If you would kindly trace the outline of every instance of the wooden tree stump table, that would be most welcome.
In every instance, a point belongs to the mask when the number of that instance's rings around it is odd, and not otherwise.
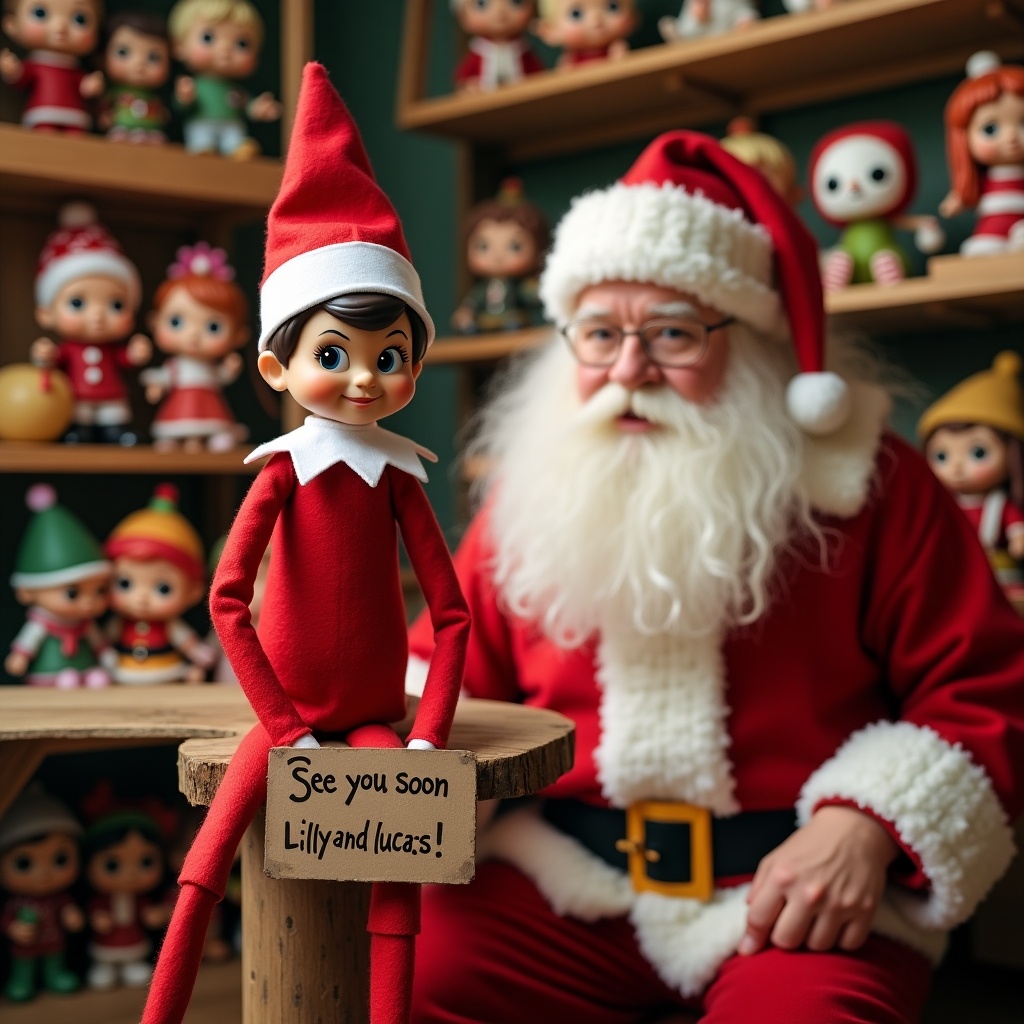
[[[242,844],[242,1024],[362,1024],[368,1017],[369,938],[366,929],[370,884],[315,880],[272,879],[263,874],[265,814],[261,811],[248,830]],[[467,699],[459,704],[448,747],[473,751],[477,759],[477,800],[526,796],[548,785],[572,766],[574,725],[558,713],[500,702]],[[179,786],[191,803],[209,805],[243,733],[234,736],[186,741],[179,750]],[[397,729],[403,736],[412,719],[411,714]]]

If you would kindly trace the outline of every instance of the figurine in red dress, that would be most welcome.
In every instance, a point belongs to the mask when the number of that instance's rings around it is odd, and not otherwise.
[[[520,81],[526,76],[543,70],[543,65],[528,44],[525,33],[536,13],[536,0],[452,0],[452,10],[461,28],[469,35],[468,52],[458,66],[454,75],[456,87],[461,89],[488,91],[503,85]]]
[[[249,460],[271,455],[242,504],[218,564],[209,601],[214,627],[259,721],[241,743],[180,874],[181,892],[161,955],[143,1019],[146,1024],[180,1022],[188,1004],[212,908],[224,895],[234,850],[265,798],[268,751],[274,746],[318,747],[317,736],[341,737],[351,746],[401,747],[402,740],[389,725],[405,717],[406,628],[398,561],[399,533],[422,587],[434,626],[436,649],[407,746],[420,750],[444,747],[454,714],[469,631],[468,614],[445,542],[420,483],[425,450],[376,424],[410,402],[433,329],[395,210],[376,183],[355,125],[320,65],[306,66],[281,190],[268,218],[266,269],[261,288],[260,373],[275,390],[286,391],[311,414],[301,427],[254,450]],[[373,888],[368,926],[371,935],[370,1019],[375,1024],[408,1022],[414,936],[419,926],[419,885],[379,882]],[[251,624],[249,605],[260,563],[271,538],[273,550],[258,636]]]

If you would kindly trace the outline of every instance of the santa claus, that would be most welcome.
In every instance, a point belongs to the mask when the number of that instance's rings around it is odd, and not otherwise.
[[[577,722],[576,766],[534,801],[503,809],[479,838],[483,861],[471,886],[436,888],[425,901],[415,1003],[419,1020],[634,1022],[688,1009],[717,1024],[917,1020],[948,930],[968,918],[1015,853],[1008,821],[1021,812],[1024,775],[1024,627],[1005,602],[961,514],[916,453],[885,430],[890,398],[864,360],[838,350],[824,369],[824,314],[813,240],[766,180],[699,134],[673,131],[653,142],[619,183],[578,198],[558,228],[540,295],[561,335],[500,390],[484,416],[476,447],[492,468],[455,562],[474,618],[464,687],[472,695],[554,708]],[[427,620],[413,627],[411,676],[432,649]]]

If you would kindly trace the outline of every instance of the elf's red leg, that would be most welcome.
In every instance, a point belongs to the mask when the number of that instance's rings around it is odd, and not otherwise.
[[[414,960],[415,937],[420,929],[420,885],[415,883],[395,883],[377,882],[372,887],[367,929],[371,933],[370,956],[370,1024],[409,1024],[411,1017],[411,1000]],[[389,726],[373,724],[357,728],[346,736],[346,741],[353,747],[399,748],[404,744]]]
[[[215,796],[214,800],[186,858],[179,879],[181,890],[160,953],[142,1018],[142,1024],[180,1024],[188,1006],[198,971],[210,918],[216,904],[223,898],[235,852],[246,829],[266,798],[267,753],[273,744],[262,726],[257,725],[243,739]]]

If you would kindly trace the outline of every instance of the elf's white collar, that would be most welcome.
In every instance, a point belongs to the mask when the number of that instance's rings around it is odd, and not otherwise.
[[[351,425],[312,415],[307,417],[302,426],[256,448],[244,461],[248,463],[273,453],[286,452],[290,453],[298,482],[304,485],[337,463],[344,462],[371,487],[376,487],[388,463],[424,482],[427,476],[419,457],[437,463],[437,456],[425,448],[406,438],[383,429],[375,423]]]

